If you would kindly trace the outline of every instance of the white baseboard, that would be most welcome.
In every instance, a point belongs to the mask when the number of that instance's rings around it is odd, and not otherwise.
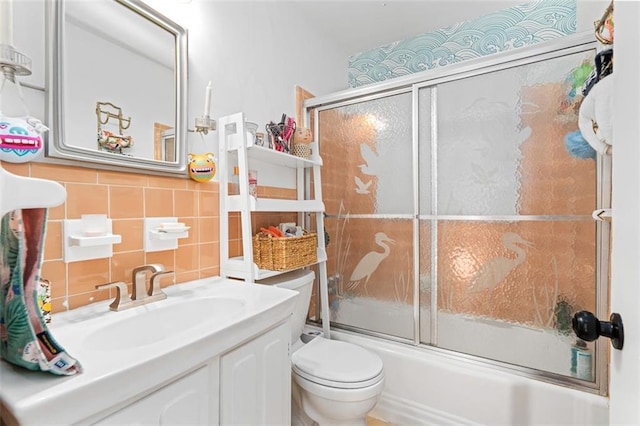
[[[472,426],[480,426],[480,424],[454,414],[435,409],[398,396],[393,395],[383,392],[375,408],[368,415],[391,423],[395,426],[459,426],[463,425]]]

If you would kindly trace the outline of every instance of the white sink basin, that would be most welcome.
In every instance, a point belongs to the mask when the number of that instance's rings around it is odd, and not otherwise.
[[[277,324],[290,319],[298,293],[270,286],[246,284],[218,276],[163,288],[168,298],[118,312],[109,311],[110,299],[66,312],[53,315],[49,330],[52,336],[69,354],[81,363],[83,373],[68,377],[57,377],[48,373],[27,371],[0,361],[0,399],[17,418],[19,424],[41,424],[43,418],[55,419],[55,424],[93,424],[97,419],[96,414],[122,407],[180,377],[206,365],[216,365],[217,359],[229,350],[260,335]],[[203,376],[217,377],[213,370]]]
[[[148,309],[144,314],[119,320],[98,328],[84,339],[83,344],[88,349],[93,349],[97,351],[130,349],[147,345],[168,339],[179,339],[180,334],[209,322],[214,322],[223,318],[229,319],[235,317],[244,310],[245,304],[243,300],[224,297],[207,297],[199,299],[192,299],[168,305],[160,305],[156,310],[152,304],[144,305],[137,309]]]

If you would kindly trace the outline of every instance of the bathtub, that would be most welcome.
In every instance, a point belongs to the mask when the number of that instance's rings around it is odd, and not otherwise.
[[[454,358],[438,351],[415,347],[346,331],[332,330],[330,335],[333,339],[351,342],[372,350],[383,359],[386,377],[385,389],[377,405],[370,414],[374,417],[399,425],[598,425],[608,425],[608,398],[524,377],[496,369],[476,361]]]

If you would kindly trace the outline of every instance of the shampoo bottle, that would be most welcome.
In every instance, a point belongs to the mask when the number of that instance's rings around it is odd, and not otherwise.
[[[575,343],[571,348],[571,375],[580,379],[591,381],[592,379],[592,355],[586,343],[582,339],[577,339]]]

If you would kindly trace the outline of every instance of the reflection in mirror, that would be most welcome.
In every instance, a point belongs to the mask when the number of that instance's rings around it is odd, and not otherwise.
[[[48,53],[50,73],[47,108],[52,129],[47,146],[47,156],[79,160],[128,168],[145,169],[161,172],[184,173],[186,169],[186,70],[187,64],[186,31],[139,0],[57,0],[48,3],[49,40]]]

